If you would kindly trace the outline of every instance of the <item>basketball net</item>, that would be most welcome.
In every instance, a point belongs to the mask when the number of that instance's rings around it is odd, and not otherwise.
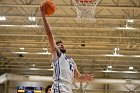
[[[94,21],[96,20],[94,16],[95,16],[95,12],[97,4],[101,1],[99,0],[73,0],[76,10],[77,14],[77,21],[81,23],[87,23],[91,21],[95,22]]]

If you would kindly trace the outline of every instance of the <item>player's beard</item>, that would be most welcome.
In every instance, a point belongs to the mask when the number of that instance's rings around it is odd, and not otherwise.
[[[66,49],[61,49],[59,50],[63,53],[66,53]]]

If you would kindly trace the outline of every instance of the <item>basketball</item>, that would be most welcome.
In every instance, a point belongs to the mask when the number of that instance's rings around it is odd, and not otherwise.
[[[54,14],[56,6],[55,5],[51,0],[46,0],[42,5],[44,8],[45,14],[49,16],[53,14]]]

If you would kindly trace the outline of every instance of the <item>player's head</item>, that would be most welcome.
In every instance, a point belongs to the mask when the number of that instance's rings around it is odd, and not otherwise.
[[[51,89],[52,85],[48,85],[45,89],[45,93],[52,93]]]
[[[64,52],[65,54],[66,50],[64,46],[62,41],[57,41],[56,44],[59,49],[63,54]]]

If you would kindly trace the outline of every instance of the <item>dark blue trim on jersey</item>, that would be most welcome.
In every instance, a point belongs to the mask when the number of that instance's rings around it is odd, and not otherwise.
[[[59,83],[57,83],[58,85],[58,89],[54,89],[54,93],[62,93],[60,91],[60,87]]]
[[[60,80],[60,63],[58,59],[58,80]]]
[[[53,63],[57,62],[62,55],[64,53],[60,53],[60,56],[56,59],[51,62]]]
[[[58,92],[60,93],[60,87],[58,82]]]
[[[54,93],[55,93],[55,89],[54,88]]]

